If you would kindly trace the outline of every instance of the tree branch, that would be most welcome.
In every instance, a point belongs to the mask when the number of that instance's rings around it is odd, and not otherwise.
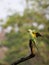
[[[16,65],[27,60],[32,58],[35,57],[35,53],[34,55],[33,50],[32,40],[30,38],[29,43],[29,45],[31,53],[30,55],[24,58],[22,58],[10,65]]]

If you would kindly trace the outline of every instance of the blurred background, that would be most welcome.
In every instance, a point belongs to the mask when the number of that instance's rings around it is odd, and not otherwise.
[[[24,62],[19,64],[20,65],[49,65],[49,0],[0,0],[0,65],[9,65],[15,61],[16,61],[21,58],[24,57],[28,56],[30,54],[29,43],[29,35],[27,31],[28,29],[32,29],[32,30],[34,29],[40,32],[44,37],[40,38],[39,37],[37,41],[39,44],[37,46],[40,52],[40,56],[37,50],[36,55],[35,57]],[[42,62],[43,60],[44,62],[44,63]]]

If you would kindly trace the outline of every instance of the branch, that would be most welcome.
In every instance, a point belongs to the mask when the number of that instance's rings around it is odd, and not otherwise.
[[[29,45],[31,53],[30,55],[24,58],[22,58],[10,65],[16,65],[27,60],[32,58],[35,57],[35,53],[34,55],[33,50],[32,40],[30,38],[29,43]]]
[[[30,55],[24,58],[21,58],[21,59],[17,61],[10,65],[16,65],[29,59],[33,58],[35,55],[33,56],[34,55]]]

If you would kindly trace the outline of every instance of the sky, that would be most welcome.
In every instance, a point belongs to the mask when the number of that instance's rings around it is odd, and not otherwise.
[[[7,16],[12,14],[16,12],[18,12],[22,15],[25,8],[26,8],[26,4],[25,0],[0,0],[0,19],[2,19],[6,20],[6,18]],[[49,19],[49,15],[47,13],[46,15],[47,19]],[[36,4],[34,0],[33,2],[37,7],[37,2]],[[33,6],[36,11],[37,9],[38,8]],[[49,13],[49,10],[47,10],[45,11]],[[29,6],[30,6],[30,5],[29,4]],[[48,9],[49,9],[49,8],[48,7]]]
[[[6,22],[7,16],[11,15],[16,12],[18,12],[22,15],[25,8],[26,8],[26,4],[25,0],[0,0],[0,19],[3,19],[5,21],[1,22],[0,21],[0,25],[5,24]],[[46,15],[45,15],[48,20],[49,20],[49,7],[46,11]],[[36,7],[32,6],[35,8],[36,11],[37,9],[37,5],[38,7],[37,2],[36,4],[34,0],[33,2],[36,6]],[[42,27],[43,29],[43,25],[40,25],[39,28],[41,28]],[[0,32],[2,30],[1,25],[0,27]],[[36,23],[32,24],[35,26]],[[30,6],[30,5],[29,4],[29,6]],[[37,25],[36,24],[36,26],[37,26]],[[11,29],[11,28],[10,27],[10,29]]]
[[[0,0],[0,19],[3,19],[3,22],[0,22],[0,31],[1,33],[2,29],[1,25],[6,23],[6,20],[7,16],[11,15],[16,12],[18,12],[22,15],[24,10],[26,6],[26,4],[25,0]],[[11,29],[11,27],[6,28],[8,29],[9,32]],[[17,27],[17,29],[16,32],[18,29]]]
[[[26,5],[25,0],[0,0],[0,18],[3,18],[4,19],[9,15],[13,14],[15,12],[20,12],[22,15],[22,11],[23,12]]]

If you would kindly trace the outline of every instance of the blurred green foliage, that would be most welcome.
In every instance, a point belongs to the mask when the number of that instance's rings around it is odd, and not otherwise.
[[[7,47],[8,49],[7,53],[6,51],[6,56],[0,63],[0,65],[9,65],[15,61],[30,54],[29,43],[29,35],[27,31],[29,28],[34,29],[40,32],[41,34],[42,32],[43,38],[38,39],[40,38],[37,39],[37,40],[39,44],[38,45],[39,50],[43,60],[45,61],[45,64],[44,65],[49,65],[49,50],[48,52],[49,48],[49,20],[47,20],[45,16],[43,16],[45,15],[40,12],[37,12],[33,10],[30,10],[29,8],[29,14],[28,11],[27,7],[24,11],[24,13],[22,17],[21,15],[16,13],[12,15],[7,18],[7,21],[5,25],[3,25],[3,28],[7,28],[8,26],[12,26],[12,29],[10,33],[6,33],[5,37],[7,38],[3,41],[2,40],[2,45]],[[38,50],[36,53],[37,56],[33,59],[31,59],[20,64],[21,65],[43,65],[42,60],[41,62],[41,58],[39,54],[38,55]],[[44,26],[44,28],[42,29],[38,29],[38,26],[41,24],[45,25]],[[17,32],[14,30],[16,25],[18,25],[19,30]],[[33,26],[33,22],[35,22],[39,25],[36,27],[37,26]],[[45,8],[49,7],[48,6],[47,7],[44,3],[43,7]],[[30,0],[25,1],[27,2],[28,5],[28,1]],[[37,0],[36,0],[37,2],[39,1]],[[17,30],[17,27],[16,28]]]

